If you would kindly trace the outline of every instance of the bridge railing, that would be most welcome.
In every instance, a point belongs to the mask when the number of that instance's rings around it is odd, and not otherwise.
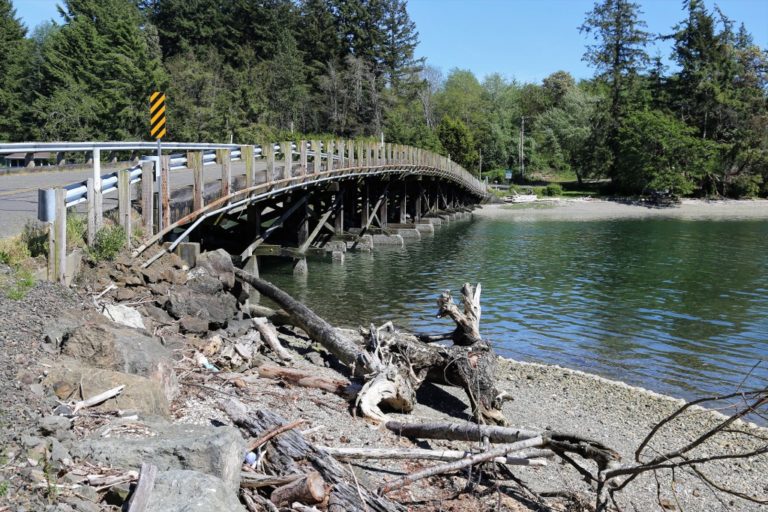
[[[157,238],[181,221],[172,222],[170,208],[172,170],[176,181],[179,170],[189,169],[192,173],[193,214],[204,209],[204,167],[217,165],[221,167],[220,203],[230,197],[243,201],[244,197],[264,191],[290,187],[321,179],[332,179],[339,174],[376,174],[408,171],[435,175],[453,182],[479,196],[486,196],[486,185],[450,159],[432,152],[408,146],[349,140],[315,140],[252,145],[183,143],[162,143],[162,153],[154,143],[137,142],[71,143],[24,143],[0,144],[0,154],[45,152],[56,153],[59,162],[65,153],[89,153],[93,177],[55,189],[41,189],[38,194],[38,219],[51,224],[49,266],[50,274],[60,280],[64,279],[66,251],[66,222],[67,210],[85,203],[88,223],[87,238],[89,245],[93,243],[96,233],[103,223],[104,197],[117,193],[118,222],[131,234],[132,185],[140,184],[142,219],[146,236]],[[131,152],[135,157],[124,169],[105,174],[101,173],[101,153],[108,152]],[[232,166],[233,162],[242,162],[245,183],[239,192],[233,194]],[[256,162],[261,162],[265,169],[257,170]]]

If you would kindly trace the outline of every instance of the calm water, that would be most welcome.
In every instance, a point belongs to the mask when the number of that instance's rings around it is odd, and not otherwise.
[[[458,222],[443,228],[433,237],[400,249],[380,250],[372,254],[348,253],[345,266],[310,261],[310,275],[304,280],[295,279],[288,264],[265,268],[261,274],[292,293],[336,325],[364,325],[391,320],[403,327],[418,332],[443,332],[453,328],[449,320],[435,320],[435,298],[440,290],[451,289],[456,294],[465,280],[483,283],[481,331],[495,343],[498,353],[520,360],[554,363],[591,372],[683,398],[734,390],[758,360],[768,358],[768,221],[689,221],[669,219],[578,222],[483,220]],[[752,373],[751,385],[768,381],[768,359]]]

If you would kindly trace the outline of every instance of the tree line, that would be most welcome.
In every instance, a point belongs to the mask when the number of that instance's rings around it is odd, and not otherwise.
[[[613,193],[638,194],[661,190],[683,195],[768,196],[768,53],[719,9],[709,10],[701,0],[684,0],[680,20],[665,34],[648,34],[638,5],[630,0],[598,0],[579,29],[590,40],[583,57],[596,69],[592,79],[576,81],[567,71],[555,71],[540,83],[521,83],[493,73],[481,81],[468,70],[451,69],[446,76],[414,55],[419,35],[403,0],[64,0],[60,9],[62,21],[43,23],[30,33],[17,18],[11,0],[0,0],[0,140],[146,140],[148,94],[159,89],[167,93],[169,140],[248,143],[323,134],[344,137],[385,137],[387,141],[424,147],[445,154],[471,170],[495,176],[499,170],[524,168],[576,176],[576,180],[605,180]],[[671,42],[674,69],[667,68],[661,56],[648,53],[657,39]]]

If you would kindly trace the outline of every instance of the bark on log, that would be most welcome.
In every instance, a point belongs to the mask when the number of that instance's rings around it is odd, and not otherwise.
[[[513,443],[538,436],[541,432],[530,431],[507,427],[480,425],[465,423],[460,424],[446,423],[403,423],[395,421],[390,421],[385,424],[386,428],[403,437],[425,439],[440,439],[473,442],[479,442],[486,438],[492,443]]]
[[[316,388],[342,396],[348,399],[355,397],[362,387],[345,379],[335,379],[316,375],[304,370],[291,368],[287,368],[264,364],[258,367],[257,371],[260,378],[269,378],[280,379],[286,382],[303,387]]]
[[[460,311],[458,307],[454,302],[449,290],[444,291],[437,300],[438,308],[437,318],[442,318],[448,316],[458,325],[452,335],[452,339],[455,345],[462,346],[470,346],[482,340],[479,329],[481,313],[480,299],[481,285],[479,284],[474,289],[469,283],[465,283],[462,288],[462,299],[464,311]]]
[[[247,489],[256,489],[266,487],[277,487],[286,485],[304,477],[299,474],[294,475],[276,476],[272,476],[244,471],[240,473],[240,487]]]
[[[405,512],[404,507],[385,498],[378,496],[365,488],[354,485],[354,476],[332,457],[322,450],[309,444],[297,431],[289,431],[272,440],[267,446],[265,468],[273,474],[304,473],[299,463],[309,462],[313,467],[331,487],[331,493],[329,501],[329,512],[345,512],[353,510],[368,510],[372,512]],[[221,407],[235,423],[246,430],[253,436],[259,437],[268,431],[287,423],[287,420],[268,410],[262,409],[249,409],[241,402],[231,399],[221,402]]]
[[[270,496],[270,500],[279,507],[289,505],[295,502],[312,505],[320,503],[325,499],[326,493],[326,485],[323,479],[319,473],[315,471],[308,474],[304,477],[288,484],[274,489]]]
[[[404,449],[370,448],[348,448],[320,447],[334,457],[342,459],[372,459],[403,460],[429,460],[452,461],[463,459],[472,455],[470,452],[459,450]],[[511,465],[546,466],[545,456],[554,456],[553,452],[540,451],[535,457],[525,456],[501,456],[494,458],[493,462]]]

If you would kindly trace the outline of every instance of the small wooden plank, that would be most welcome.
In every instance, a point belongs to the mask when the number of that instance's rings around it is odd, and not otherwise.
[[[144,227],[145,237],[151,237],[154,233],[154,181],[153,162],[150,161],[142,163],[142,218]]]
[[[155,465],[143,463],[141,467],[137,484],[135,489],[130,498],[127,511],[130,512],[145,512],[148,507],[150,497],[155,485],[158,469]]]

